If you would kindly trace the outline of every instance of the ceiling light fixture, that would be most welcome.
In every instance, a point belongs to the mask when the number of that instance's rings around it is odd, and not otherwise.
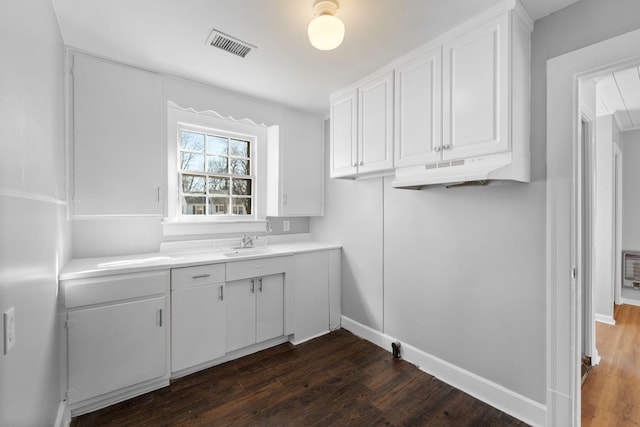
[[[310,23],[308,27],[308,34],[309,40],[314,47],[320,50],[331,50],[337,48],[342,42],[344,38],[344,34],[345,30],[343,22],[334,15],[339,6],[337,0],[316,0],[313,5],[313,9],[316,16]]]

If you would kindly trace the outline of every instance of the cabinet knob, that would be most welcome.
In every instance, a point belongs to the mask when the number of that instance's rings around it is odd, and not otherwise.
[[[358,163],[357,165],[357,162],[354,162],[352,166],[355,167],[357,167]]]
[[[361,160],[359,163],[359,166],[363,166],[364,164],[363,160],[362,162]]]
[[[437,146],[433,148],[433,151],[436,152],[440,152],[441,150],[441,146]]]
[[[447,144],[443,146],[443,150],[450,150],[451,148],[452,147],[448,144]]]

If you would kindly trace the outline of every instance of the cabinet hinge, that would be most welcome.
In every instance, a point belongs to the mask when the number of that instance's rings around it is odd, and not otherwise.
[[[74,326],[76,326],[75,325],[77,321],[74,319],[70,319],[66,321],[66,328],[70,328]]]

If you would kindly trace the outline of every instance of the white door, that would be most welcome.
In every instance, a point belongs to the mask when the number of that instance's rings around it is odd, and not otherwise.
[[[161,215],[163,211],[160,196],[163,178],[162,127],[162,81],[160,75],[75,53],[73,69],[73,212],[77,215]]]
[[[165,330],[169,320],[165,308],[165,297],[157,297],[144,300],[68,312],[68,324],[69,402],[74,403],[163,376],[166,368],[165,362],[166,347]]]
[[[357,161],[358,157],[357,148],[357,90],[353,90],[338,98],[333,100],[332,99],[330,113],[330,177],[340,177],[354,175],[357,173]]]
[[[504,15],[489,22],[444,45],[443,102],[444,109],[443,148],[443,159],[457,159],[507,151],[509,147],[509,14]]]
[[[322,138],[323,124],[319,118],[298,113],[285,112],[285,124],[282,145],[282,209],[282,216],[317,216],[322,214],[323,189],[324,149]]]
[[[419,165],[435,162],[441,159],[442,133],[441,111],[442,87],[442,48],[438,47],[427,52],[396,68],[395,73],[395,167]]]
[[[360,87],[358,91],[358,174],[380,171],[393,168],[393,72],[389,72],[368,82]]]
[[[226,351],[226,313],[224,299],[224,284],[214,284],[175,291],[171,292],[172,314],[171,324],[172,328],[172,371],[174,372],[216,359],[223,356]]]
[[[329,331],[329,250],[296,254],[294,258],[295,305],[295,333],[295,341],[300,342]]]
[[[226,312],[226,351],[230,352],[256,343],[256,300],[255,296],[256,288],[256,278],[232,281],[227,283],[225,288]]]
[[[256,279],[257,283],[256,328],[256,342],[260,342],[284,335],[284,274],[276,274],[262,277]]]

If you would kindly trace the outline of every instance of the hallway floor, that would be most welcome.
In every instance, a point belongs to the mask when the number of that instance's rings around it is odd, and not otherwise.
[[[616,307],[615,312],[616,326],[596,322],[596,342],[601,361],[599,365],[592,368],[582,388],[582,426],[606,427],[611,426],[621,427],[632,426],[640,426],[640,307],[625,304]]]

